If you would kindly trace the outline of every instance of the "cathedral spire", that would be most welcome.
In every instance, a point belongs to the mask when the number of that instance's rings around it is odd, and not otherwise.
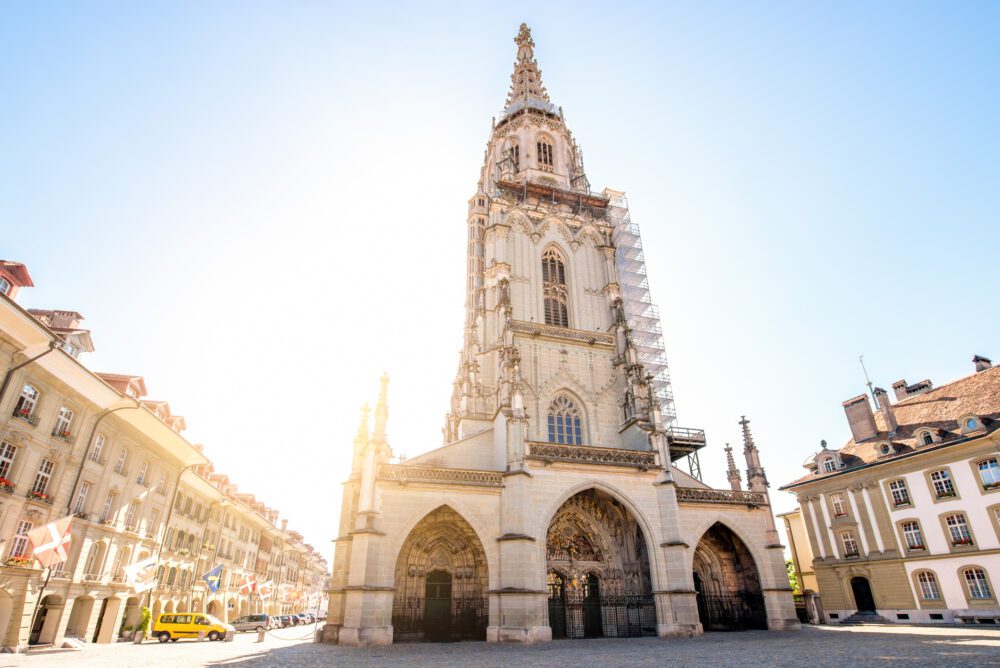
[[[727,478],[733,491],[742,491],[742,482],[739,470],[736,466],[733,453],[733,450],[729,443],[726,443],[725,448],[728,466],[727,471]]]
[[[386,442],[386,431],[385,431],[388,414],[387,397],[387,389],[390,377],[384,372],[380,379],[380,390],[378,399],[375,410],[373,441],[381,444]]]
[[[541,73],[534,57],[533,50],[535,44],[532,38],[530,29],[526,24],[522,23],[518,34],[514,40],[518,47],[517,58],[505,107],[508,111],[516,104],[525,104],[532,100],[550,103],[548,94],[541,80]]]
[[[363,443],[367,442],[369,430],[369,415],[371,410],[367,402],[366,402],[361,409],[361,417],[359,423],[358,430],[355,439],[355,443]]]
[[[768,484],[764,470],[760,463],[759,452],[755,445],[749,426],[749,421],[745,416],[741,416],[740,424],[742,428],[744,445],[744,454],[747,466],[747,478],[748,488],[752,491],[757,491],[761,492],[766,491]]]

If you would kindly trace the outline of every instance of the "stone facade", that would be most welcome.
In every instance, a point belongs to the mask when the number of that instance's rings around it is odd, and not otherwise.
[[[492,131],[477,191],[468,204],[469,272],[464,343],[441,448],[395,464],[386,434],[388,379],[384,377],[371,428],[366,409],[354,443],[353,470],[340,495],[341,518],[334,559],[324,640],[351,645],[385,644],[400,640],[478,637],[494,642],[538,642],[557,636],[630,635],[682,636],[700,634],[707,615],[720,616],[713,606],[746,606],[760,625],[782,630],[798,626],[768,498],[766,480],[746,419],[743,423],[749,489],[713,490],[672,464],[704,444],[704,432],[678,429],[664,409],[664,382],[649,370],[637,327],[649,325],[630,310],[622,274],[634,269],[613,242],[622,223],[623,193],[606,188],[600,195],[590,192],[579,149],[541,82],[529,30],[522,26],[508,104]]]
[[[791,546],[800,571],[813,570],[828,621],[837,622],[853,614],[876,613],[887,620],[909,622],[1000,621],[997,591],[1000,560],[1000,370],[978,355],[974,374],[935,389],[928,380],[911,386],[902,381],[894,384],[899,401],[894,405],[886,392],[877,388],[872,392],[879,409],[874,413],[865,394],[844,403],[854,437],[840,450],[823,448],[804,462],[810,474],[782,488],[796,494],[800,510],[785,517],[795,537]]]

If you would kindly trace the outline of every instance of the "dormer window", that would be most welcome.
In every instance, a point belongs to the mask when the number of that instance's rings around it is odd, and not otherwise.
[[[879,447],[879,451],[881,455],[889,455],[892,451],[892,446],[886,442],[882,442]]]
[[[11,288],[11,284],[4,278],[0,277],[0,293],[7,295],[9,294]]]
[[[979,418],[974,415],[965,415],[959,422],[962,433],[968,433],[982,429],[982,424]]]
[[[836,470],[836,463],[833,458],[828,458],[823,460],[822,465],[822,472],[832,472]]]
[[[921,436],[921,440],[924,445],[929,445],[933,443],[933,435],[928,431],[924,431]]]

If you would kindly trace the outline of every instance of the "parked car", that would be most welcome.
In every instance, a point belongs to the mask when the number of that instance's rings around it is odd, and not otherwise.
[[[162,613],[157,616],[152,626],[152,634],[162,643],[169,641],[175,642],[182,638],[198,638],[199,632],[204,631],[208,640],[214,641],[223,639],[228,632],[235,632],[234,627],[219,620],[211,615],[200,613],[178,612],[176,613]]]
[[[238,618],[233,623],[236,632],[253,631],[267,630],[274,627],[271,616],[264,614],[254,614]]]
[[[277,617],[280,621],[282,628],[295,625],[295,623],[289,615],[284,615]]]

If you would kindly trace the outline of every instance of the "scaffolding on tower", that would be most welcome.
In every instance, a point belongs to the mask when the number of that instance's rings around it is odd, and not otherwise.
[[[677,418],[658,307],[651,300],[640,231],[638,225],[631,221],[626,196],[622,193],[607,189],[601,194],[609,199],[607,215],[612,227],[612,240],[616,249],[616,265],[624,309],[639,357],[647,372],[653,376],[653,386],[661,405],[661,411],[669,434],[685,431],[677,427]],[[689,470],[694,477],[701,479],[697,448],[693,448],[687,455]],[[698,430],[703,443],[704,433]]]

